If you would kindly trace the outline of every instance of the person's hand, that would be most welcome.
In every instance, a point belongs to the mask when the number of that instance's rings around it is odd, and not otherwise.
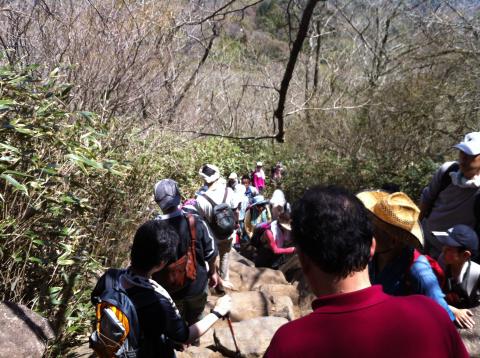
[[[452,310],[454,314],[456,322],[461,328],[465,328],[470,329],[474,327],[475,323],[476,322],[472,319],[473,314],[470,310],[466,309],[454,309],[456,310]]]
[[[228,314],[231,309],[232,301],[231,296],[229,295],[224,295],[218,299],[214,308],[214,311],[218,312],[220,315],[224,316]]]
[[[220,279],[218,273],[215,272],[215,273],[210,276],[209,281],[209,286],[213,288],[218,287],[216,286],[220,283]]]

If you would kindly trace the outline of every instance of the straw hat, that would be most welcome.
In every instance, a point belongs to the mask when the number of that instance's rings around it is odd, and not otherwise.
[[[406,241],[410,245],[416,247],[424,245],[424,239],[422,230],[418,220],[420,210],[410,198],[403,192],[390,193],[381,191],[365,191],[356,195],[369,211],[373,213],[375,217],[379,219],[383,222],[401,230],[396,230],[396,237]]]

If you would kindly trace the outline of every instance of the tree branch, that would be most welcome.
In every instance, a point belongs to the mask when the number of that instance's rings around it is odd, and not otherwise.
[[[284,113],[286,97],[290,81],[292,77],[296,62],[309,28],[309,24],[315,7],[320,0],[309,0],[303,12],[297,35],[292,47],[287,65],[281,84],[279,92],[279,98],[277,108],[274,112],[274,117],[277,118],[278,124],[278,132],[274,139],[283,144],[285,135],[284,128]]]

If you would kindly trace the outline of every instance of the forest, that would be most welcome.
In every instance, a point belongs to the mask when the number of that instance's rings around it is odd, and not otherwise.
[[[48,352],[53,357],[86,340],[92,316],[89,293],[98,271],[127,263],[131,239],[136,227],[158,211],[152,195],[155,181],[169,177],[179,182],[184,198],[191,198],[202,183],[197,173],[202,163],[215,163],[226,177],[231,172],[250,173],[259,159],[269,167],[280,160],[288,171],[283,184],[289,201],[294,201],[310,184],[339,184],[353,191],[394,183],[416,200],[437,166],[457,154],[450,148],[468,132],[477,130],[480,93],[480,6],[475,0],[325,0],[76,0],[2,0],[0,10],[0,299],[21,303],[51,319],[56,337]]]

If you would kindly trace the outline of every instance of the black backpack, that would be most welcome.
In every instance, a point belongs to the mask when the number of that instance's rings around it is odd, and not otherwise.
[[[98,357],[106,358],[117,357],[125,357],[134,358],[138,356],[142,339],[140,329],[137,313],[137,309],[139,309],[153,303],[151,299],[148,299],[140,294],[134,297],[130,298],[122,287],[119,281],[120,277],[125,270],[109,269],[105,275],[105,286],[103,292],[98,296],[92,298],[92,302],[95,306],[96,314],[95,330],[91,335],[89,340],[90,346],[96,353]]]
[[[262,246],[261,239],[262,235],[264,234],[266,230],[270,230],[271,228],[271,222],[267,222],[265,223],[261,223],[257,225],[254,229],[254,231],[251,239],[250,240],[250,244],[255,247],[258,248]]]
[[[228,187],[226,187],[224,196],[222,201],[220,204],[216,204],[206,193],[201,194],[212,206],[212,219],[210,223],[211,228],[215,235],[217,239],[227,239],[233,232],[235,228],[235,216],[233,211],[230,206],[226,202],[228,191]]]

